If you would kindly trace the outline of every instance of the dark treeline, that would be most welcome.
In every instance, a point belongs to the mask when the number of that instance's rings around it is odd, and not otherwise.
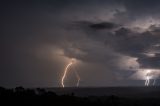
[[[35,89],[25,89],[22,87],[18,87],[14,89],[8,89],[1,87],[0,88],[0,105],[3,104],[3,106],[9,105],[11,106],[15,105],[16,106],[28,106],[32,105],[39,106],[59,106],[63,105],[68,106],[79,106],[88,105],[95,106],[93,105],[102,106],[160,106],[160,98],[143,98],[133,97],[129,98],[121,97],[115,95],[107,96],[97,96],[79,97],[74,95],[74,93],[62,95],[57,95],[56,93],[49,91],[47,91],[44,89],[39,88]]]

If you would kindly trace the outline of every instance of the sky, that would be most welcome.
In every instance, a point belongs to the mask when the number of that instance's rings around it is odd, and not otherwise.
[[[61,87],[61,79],[64,73],[64,70],[73,58],[76,61],[69,69],[65,79],[65,86],[71,87],[75,86],[77,81],[75,73],[76,71],[78,73],[81,79],[79,83],[79,87],[122,86],[144,86],[146,78],[149,75],[151,79],[155,79],[158,80],[160,76],[160,12],[159,14],[160,6],[160,0],[31,0],[17,0],[13,1],[5,0],[0,3],[0,10],[1,14],[0,21],[1,24],[0,45],[1,50],[0,55],[0,86],[9,87],[23,86],[26,87]]]

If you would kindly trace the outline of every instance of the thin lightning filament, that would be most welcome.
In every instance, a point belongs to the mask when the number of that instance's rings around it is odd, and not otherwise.
[[[75,71],[76,76],[77,78],[77,82],[76,86],[78,87],[79,86],[80,78],[80,77],[77,71]]]
[[[62,77],[61,83],[63,88],[64,88],[64,80],[68,71],[69,67],[73,64],[72,60],[66,67],[64,73]]]

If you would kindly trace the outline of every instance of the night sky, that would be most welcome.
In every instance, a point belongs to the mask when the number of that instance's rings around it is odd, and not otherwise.
[[[73,58],[76,62],[69,70],[65,79],[65,86],[75,86],[76,82],[75,69],[81,78],[79,87],[85,87],[92,86],[96,87],[103,86],[144,86],[146,76],[148,76],[152,79],[158,80],[160,76],[160,0],[33,0],[19,1],[15,0],[10,1],[6,0],[0,3],[0,25],[1,23],[0,44],[0,86],[9,87],[23,86],[26,87],[61,87],[61,80],[65,67]]]

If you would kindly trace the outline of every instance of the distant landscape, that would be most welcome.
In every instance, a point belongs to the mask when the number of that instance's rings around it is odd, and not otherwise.
[[[9,105],[26,106],[32,105],[41,106],[52,106],[67,105],[72,106],[93,105],[101,106],[105,105],[112,106],[144,106],[142,105],[149,106],[159,106],[160,104],[160,87],[112,87],[92,88],[65,88],[51,88],[41,89],[43,88],[30,89],[21,87],[17,87],[13,89],[8,89],[1,87],[0,88],[0,96],[1,104]]]
[[[47,88],[46,90],[54,92],[59,95],[68,94],[74,93],[76,96],[80,96],[84,97],[89,96],[105,96],[116,95],[122,97],[143,97],[147,98],[148,96],[148,98],[155,97],[160,97],[160,88],[159,86],[155,87],[157,86],[152,86],[148,87],[84,87],[80,88],[74,87],[58,88],[59,87],[55,88]]]

